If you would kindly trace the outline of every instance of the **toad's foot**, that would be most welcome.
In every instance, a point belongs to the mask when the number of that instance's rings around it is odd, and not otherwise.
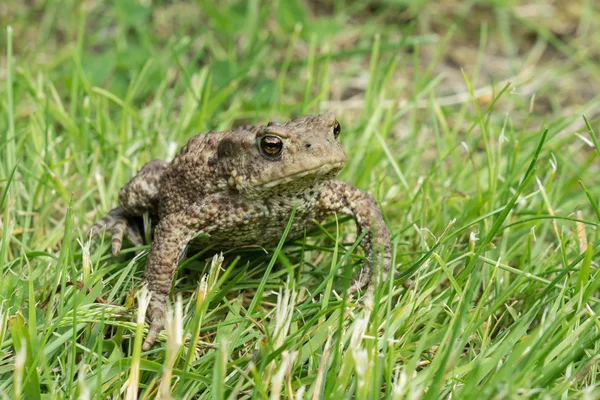
[[[356,294],[365,289],[374,286],[369,286],[372,282],[373,278],[371,270],[372,270],[371,264],[366,263],[368,264],[364,265],[359,274],[354,277],[348,289],[348,295]],[[409,289],[414,283],[412,279],[408,278],[403,281],[402,285],[405,289]],[[392,278],[393,280],[397,279],[401,277],[401,272],[397,270]],[[383,275],[381,278],[381,282],[385,282],[388,278],[388,273],[383,271]]]
[[[152,297],[149,305],[149,309],[148,313],[150,321],[150,328],[142,346],[142,351],[148,351],[154,343],[165,322],[165,316],[167,311],[166,300],[166,296],[155,293],[152,293]]]
[[[359,292],[370,285],[372,281],[372,269],[371,265],[366,262],[363,266],[361,270],[353,279],[348,290],[348,294],[351,295]]]
[[[110,211],[107,215],[95,223],[91,230],[91,236],[93,237],[98,236],[106,229],[110,230],[112,238],[112,253],[115,257],[119,255],[122,245],[124,236],[136,246],[142,246],[144,243],[141,233],[137,225],[125,211],[120,207],[116,207]]]

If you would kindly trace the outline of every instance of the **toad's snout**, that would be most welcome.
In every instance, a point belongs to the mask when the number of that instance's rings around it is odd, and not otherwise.
[[[341,147],[333,145],[329,139],[318,139],[314,140],[307,140],[302,143],[299,149],[308,159],[312,159],[321,160],[318,162],[343,162],[347,159],[345,153]]]
[[[331,146],[326,143],[321,143],[323,142],[316,140],[318,141],[308,141],[304,142],[303,147],[304,152],[309,156],[322,158],[320,157],[330,156],[332,152]]]

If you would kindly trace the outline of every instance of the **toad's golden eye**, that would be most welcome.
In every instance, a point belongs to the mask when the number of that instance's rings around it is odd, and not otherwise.
[[[275,136],[266,136],[260,139],[260,148],[264,155],[270,158],[275,158],[280,156],[282,152],[283,148],[283,142],[279,137]]]
[[[334,137],[337,139],[341,132],[341,126],[337,120],[336,120],[334,124],[333,129]]]

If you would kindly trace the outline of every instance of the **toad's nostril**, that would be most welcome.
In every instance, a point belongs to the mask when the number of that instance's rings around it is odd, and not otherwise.
[[[306,143],[305,146],[306,150],[307,149],[311,148],[312,145],[310,143]]]

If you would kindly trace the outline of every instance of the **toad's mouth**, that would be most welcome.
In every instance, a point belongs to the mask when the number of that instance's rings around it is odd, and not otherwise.
[[[345,162],[336,162],[322,165],[316,168],[305,170],[287,175],[275,180],[271,180],[265,183],[259,184],[257,186],[267,189],[286,184],[303,178],[309,176],[323,176],[335,170],[337,174],[337,172],[343,168]]]

